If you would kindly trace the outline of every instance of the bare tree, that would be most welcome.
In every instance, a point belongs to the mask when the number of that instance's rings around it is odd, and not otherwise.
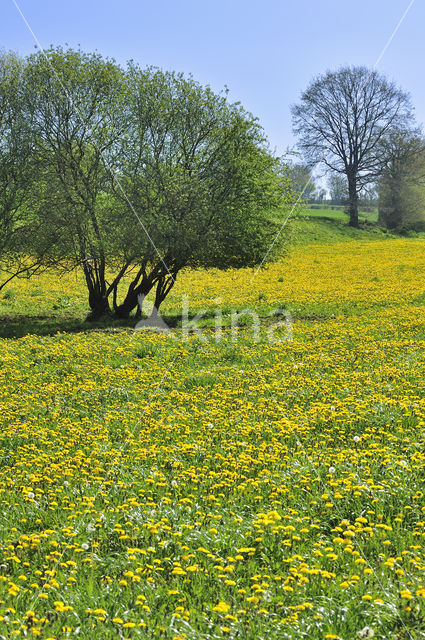
[[[381,173],[384,161],[379,143],[391,129],[407,125],[411,118],[411,109],[409,96],[375,70],[370,70],[365,67],[344,67],[335,72],[329,72],[315,79],[302,95],[300,103],[292,107],[294,133],[299,137],[299,146],[307,162],[312,165],[322,163],[330,170],[346,176],[349,196],[350,226],[358,227],[358,195],[365,185],[377,179]]]

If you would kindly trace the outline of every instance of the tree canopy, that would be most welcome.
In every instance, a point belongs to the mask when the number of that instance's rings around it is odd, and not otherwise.
[[[392,231],[399,231],[411,229],[425,230],[425,141],[419,129],[411,130],[396,129],[389,133],[381,142],[383,156],[387,159],[379,181],[379,219],[382,224]]]
[[[37,160],[32,147],[30,134],[32,123],[31,119],[24,116],[20,99],[23,80],[23,61],[13,53],[0,54],[0,231],[0,257],[5,271],[10,273],[0,285],[1,289],[16,274],[30,274],[38,265],[27,261],[23,255],[29,241],[37,227],[27,209],[30,188],[36,170]]]

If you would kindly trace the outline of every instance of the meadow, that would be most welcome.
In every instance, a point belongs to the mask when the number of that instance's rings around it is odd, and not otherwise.
[[[312,243],[302,242],[282,260],[261,271],[189,271],[182,274],[162,312],[173,324],[173,338],[117,325],[109,327],[85,324],[86,302],[80,276],[45,274],[35,281],[16,281],[0,294],[1,341],[0,368],[0,551],[0,638],[85,639],[167,638],[172,640],[263,639],[354,640],[358,638],[425,638],[425,321],[425,247],[422,239],[398,239],[356,231],[357,236]],[[254,340],[248,322],[234,342],[225,326],[219,340],[215,331],[217,307],[222,309],[224,326],[231,309],[255,309],[265,321],[259,342]],[[181,339],[179,320],[182,295],[187,295],[192,312],[207,309],[202,326],[206,339]],[[269,341],[266,328],[276,307],[292,313],[292,340]]]

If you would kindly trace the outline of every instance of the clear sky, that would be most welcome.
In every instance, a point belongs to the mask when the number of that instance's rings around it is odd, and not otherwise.
[[[282,154],[294,141],[291,130],[290,105],[295,102],[312,77],[345,64],[374,65],[409,4],[411,0],[285,0],[138,0],[15,0],[42,46],[64,44],[90,51],[95,50],[122,63],[131,58],[143,65],[152,65],[193,74],[196,79],[217,91],[227,85],[232,99],[241,101],[242,105],[258,117],[265,130],[273,149]],[[424,79],[425,27],[425,0],[415,0],[377,67],[411,94],[418,122],[425,122],[425,83]],[[0,47],[14,50],[22,55],[33,52],[35,42],[12,0],[1,0],[0,27]]]

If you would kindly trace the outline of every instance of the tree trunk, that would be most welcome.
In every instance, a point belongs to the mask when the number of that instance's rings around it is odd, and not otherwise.
[[[385,219],[387,230],[393,231],[402,228],[403,219],[401,206],[399,202],[395,201],[392,205],[390,209],[387,213],[386,220]]]
[[[109,304],[108,299],[101,295],[99,292],[94,291],[89,293],[89,303],[91,311],[89,318],[92,320],[97,319],[105,315],[109,315],[111,310]]]
[[[96,261],[92,261],[85,259],[83,263],[83,268],[89,295],[89,304],[91,312],[89,319],[96,319],[106,314],[110,314],[110,309],[104,276],[104,272],[98,268]]]
[[[386,216],[386,210],[383,206],[381,202],[379,202],[378,209],[378,225],[382,227],[386,227],[387,229]]]
[[[358,211],[358,201],[357,186],[356,179],[354,175],[349,175],[348,178],[349,204],[349,226],[356,228],[360,227],[359,226]]]
[[[176,282],[177,272],[164,277],[160,278],[157,285],[154,306],[157,313],[160,306]]]
[[[116,307],[115,311],[115,315],[119,318],[123,318],[125,319],[129,317],[132,311],[138,307],[139,296],[145,296],[149,293],[153,286],[152,282],[148,279],[142,281],[137,287],[133,288],[129,288],[125,298],[121,304]]]
[[[379,215],[378,222],[391,231],[401,228],[403,224],[404,212],[404,205],[405,199],[402,195],[402,182],[397,176],[389,175],[381,181],[380,190]]]
[[[400,180],[393,180],[391,185],[390,196],[390,209],[387,216],[387,229],[392,230],[401,229],[403,225],[404,211],[402,192],[402,185]]]

